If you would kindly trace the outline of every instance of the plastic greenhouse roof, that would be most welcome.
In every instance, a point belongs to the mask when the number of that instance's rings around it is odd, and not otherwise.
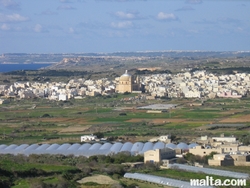
[[[188,145],[185,143],[182,142],[178,144],[177,147],[177,148],[182,149],[188,149]]]
[[[177,147],[176,145],[172,143],[168,143],[168,145],[167,143],[165,147],[169,148],[174,149]]]
[[[17,144],[12,144],[8,146],[4,144],[0,145],[0,154],[16,154],[14,155],[21,154],[27,155],[34,154],[58,154],[67,155],[84,156],[88,157],[94,155],[107,155],[122,152],[129,152],[133,155],[138,154],[144,154],[146,151],[154,149],[161,149],[166,147],[173,148],[176,144],[166,144],[162,142],[153,143],[149,142],[144,143],[140,142],[133,143],[129,142],[123,143],[118,142],[114,143],[103,143],[105,144],[96,143],[92,144],[88,143],[81,144],[77,143],[73,144],[66,143],[62,144],[40,144],[42,145],[34,144],[30,145],[26,144],[16,145]],[[178,147],[182,146],[186,149],[188,145],[184,143],[180,143]]]
[[[142,153],[143,153],[149,150],[152,150],[154,145],[152,142],[146,142],[143,147],[141,151],[139,152]]]
[[[198,144],[196,143],[192,143],[188,145],[188,148],[192,148],[196,146],[198,146]]]
[[[168,178],[152,175],[148,174],[134,173],[125,173],[124,177],[127,178],[140,180],[149,182],[164,185],[174,187],[191,188],[195,187],[193,186],[192,185],[191,187],[190,182],[184,181]],[[209,186],[200,186],[199,187],[208,188],[212,188]]]
[[[158,149],[163,149],[165,147],[165,143],[161,142],[158,142],[154,144],[153,149],[153,150]]]
[[[133,145],[131,142],[127,142],[125,143],[124,143],[120,151],[122,152],[123,151],[131,151],[131,149]]]
[[[182,169],[187,171],[198,172],[198,173],[202,172],[206,174],[210,174],[222,176],[237,178],[249,178],[249,174],[245,173],[232,172],[230,171],[220,170],[209,168],[203,168],[187,165],[180,164],[174,163],[176,164],[169,164],[170,169],[171,168],[175,168]]]

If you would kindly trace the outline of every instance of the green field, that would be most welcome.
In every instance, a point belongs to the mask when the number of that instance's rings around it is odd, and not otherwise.
[[[131,135],[134,139],[130,141],[136,141],[134,136],[155,136],[163,134],[171,134],[181,137],[182,140],[187,142],[190,139],[201,135],[200,129],[204,134],[219,135],[222,131],[226,134],[234,134],[240,137],[245,134],[246,129],[240,130],[235,127],[230,129],[218,128],[215,130],[210,130],[204,125],[211,124],[219,124],[222,120],[233,118],[235,123],[237,123],[237,119],[242,120],[242,118],[250,114],[250,98],[234,99],[213,99],[198,101],[200,100],[180,99],[171,99],[140,101],[136,103],[132,101],[124,101],[123,98],[135,97],[137,94],[130,94],[126,95],[120,94],[116,94],[109,96],[87,97],[80,100],[72,100],[65,102],[59,101],[51,101],[44,99],[34,99],[18,100],[12,99],[9,104],[0,105],[0,144],[23,143],[39,143],[43,142],[54,143],[73,142],[79,142],[80,135],[87,134],[92,134],[96,132],[103,132],[105,137],[113,136],[114,137],[125,137],[130,140]],[[146,113],[146,110],[138,110],[137,106],[144,106],[157,103],[170,104],[178,104],[177,108],[175,108],[163,113]],[[246,126],[250,125],[250,121],[246,117],[246,122],[242,123]],[[201,103],[204,105],[198,106],[189,106],[193,103]]]

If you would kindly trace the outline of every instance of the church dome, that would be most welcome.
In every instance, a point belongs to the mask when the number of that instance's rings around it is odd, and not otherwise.
[[[128,74],[127,69],[126,72],[121,76],[119,80],[122,81],[130,81],[131,80],[131,76],[132,75]]]

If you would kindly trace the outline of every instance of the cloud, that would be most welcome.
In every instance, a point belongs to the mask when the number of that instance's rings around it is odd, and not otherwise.
[[[240,32],[244,30],[243,28],[239,27],[236,28],[238,32],[239,30]]]
[[[97,0],[95,1],[100,1],[113,2],[132,2],[137,1],[135,0]],[[138,1],[146,1],[148,0],[136,0]]]
[[[191,29],[186,32],[188,32],[194,34],[198,34],[199,32],[200,31],[193,29]]]
[[[12,0],[0,0],[0,4],[3,4],[1,5],[9,9],[16,10],[20,10],[20,5],[14,1]]]
[[[139,12],[135,11],[131,12],[133,11],[126,12],[120,11],[118,11],[112,14],[112,15],[119,19],[130,20],[143,19],[143,17],[139,15]]]
[[[74,10],[77,9],[69,5],[62,5],[58,7],[57,10]]]
[[[0,13],[0,22],[22,22],[27,21],[30,19],[27,17],[22,16],[19,14],[14,14],[16,13],[9,15],[5,15]]]
[[[0,29],[6,31],[10,30],[10,28],[7,24],[3,24],[0,28],[2,28]]]
[[[241,21],[237,19],[225,17],[221,18],[220,18],[217,20],[224,23],[233,24],[239,24]]]
[[[186,0],[186,3],[189,4],[201,4],[202,2],[202,0]]]
[[[121,19],[133,19],[137,16],[135,14],[131,13],[127,13],[120,11],[119,11],[114,14],[114,15]]]
[[[199,21],[195,21],[191,23],[198,24],[216,24],[221,26],[225,24],[240,24],[241,22],[242,21],[237,19],[231,18],[220,18],[214,21],[212,20],[203,19]],[[224,24],[221,24],[222,23]]]
[[[71,26],[68,31],[68,32],[72,34],[76,32],[75,31]]]
[[[132,28],[133,27],[133,23],[130,21],[125,21],[123,22],[116,22],[118,23],[112,22],[111,25],[112,28],[121,29],[125,29]]]
[[[104,22],[93,21],[95,22],[80,22],[77,26],[78,28],[91,29],[100,29],[109,28],[109,27],[108,25],[103,23]]]
[[[48,10],[41,12],[40,16],[41,15],[57,15],[57,12],[54,12],[50,10]]]
[[[34,26],[34,31],[39,33],[40,32],[42,31],[42,26],[40,24],[36,24],[35,28]]]
[[[190,11],[194,10],[192,7],[188,6],[184,6],[184,7],[174,10],[177,11]]]
[[[3,23],[0,27],[0,30],[9,32],[12,31],[10,32],[15,31],[21,31],[24,30],[20,27],[18,26],[14,27],[16,26],[12,27],[14,26],[10,26],[4,23],[4,25]]]
[[[159,12],[157,16],[157,20],[164,21],[174,21],[179,19],[173,14],[171,12],[170,14],[162,12]]]
[[[202,21],[196,21],[192,23],[199,24],[216,24],[216,22],[205,19],[200,20]]]
[[[60,0],[61,3],[73,3],[69,0]]]
[[[53,30],[62,31],[63,29],[61,26],[57,25],[50,25],[46,27],[50,30]]]
[[[38,24],[37,23],[33,29],[35,32],[40,33],[48,32],[49,31],[41,26],[43,25]]]

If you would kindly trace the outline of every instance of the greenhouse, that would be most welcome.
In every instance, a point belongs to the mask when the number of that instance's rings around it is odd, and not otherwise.
[[[85,156],[87,157],[95,155],[103,155],[116,154],[120,152],[130,152],[131,155],[144,154],[145,151],[151,150],[167,148],[176,149],[174,148],[184,149],[188,149],[190,145],[183,143],[176,145],[172,143],[168,144],[161,142],[151,143],[153,142],[145,142],[147,143],[139,142],[133,143],[129,142],[123,143],[118,142],[114,143],[103,143],[105,144],[97,143],[92,144],[88,143],[80,144],[79,143],[73,144],[65,143],[60,145],[58,144],[31,144],[33,145],[23,144],[19,145],[13,144],[8,146],[4,144],[0,145],[0,154],[15,154],[13,155],[22,154],[26,155],[37,154],[59,154],[66,155]],[[194,146],[194,142],[190,146]]]
[[[135,173],[127,173],[123,176],[126,178],[132,179],[154,183],[164,185],[170,187],[190,188],[191,188],[195,187],[191,185],[190,186],[190,182],[184,181],[168,178],[152,175],[147,174]],[[213,188],[210,186],[195,186],[196,187],[209,188]]]

